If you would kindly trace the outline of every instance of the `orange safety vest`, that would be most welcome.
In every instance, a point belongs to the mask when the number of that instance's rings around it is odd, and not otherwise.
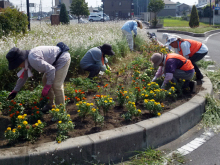
[[[175,53],[168,53],[166,59],[166,63],[168,59],[172,59],[173,58],[181,60],[183,63],[183,65],[180,69],[180,70],[187,71],[194,69],[194,67],[191,61],[180,55]]]
[[[191,44],[190,48],[190,52],[189,57],[192,57],[198,50],[199,52],[200,47],[201,49],[202,43],[194,40],[188,39],[183,39],[183,41],[187,41]],[[179,54],[183,56],[183,53],[181,47],[181,43],[183,42],[179,41],[179,50],[180,48]]]

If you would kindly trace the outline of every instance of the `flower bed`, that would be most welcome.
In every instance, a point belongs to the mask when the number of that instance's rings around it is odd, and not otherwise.
[[[166,53],[166,49],[154,43],[147,43],[140,48],[141,52],[136,53],[137,57],[130,62],[120,63],[120,66],[114,68],[115,72],[110,75],[105,75],[94,79],[98,84],[94,83],[87,79],[79,78],[72,78],[69,82],[65,84],[66,101],[66,105],[59,105],[50,110],[48,114],[42,114],[40,110],[46,103],[48,98],[44,98],[38,101],[38,97],[42,88],[41,86],[32,91],[24,91],[19,93],[15,100],[11,101],[5,101],[9,92],[1,91],[1,108],[4,115],[9,115],[9,117],[3,116],[4,120],[0,120],[5,132],[4,134],[7,139],[1,141],[2,147],[7,147],[8,142],[17,146],[21,145],[28,144],[28,141],[39,143],[55,140],[59,143],[69,137],[74,137],[89,134],[130,124],[153,117],[159,116],[163,113],[187,101],[193,94],[186,90],[182,94],[182,85],[184,80],[177,84],[170,82],[167,86],[167,90],[160,89],[163,79],[158,79],[156,83],[151,81],[154,75],[155,71],[152,65],[148,60],[153,52],[161,52]],[[197,91],[201,89],[198,87]]]

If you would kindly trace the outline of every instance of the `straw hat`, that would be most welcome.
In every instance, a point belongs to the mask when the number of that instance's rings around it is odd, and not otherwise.
[[[138,23],[139,23],[140,26],[139,27],[141,30],[143,27],[142,22],[139,20],[134,20]]]
[[[160,65],[163,60],[163,54],[158,53],[154,53],[151,58],[150,60],[154,63],[153,65],[155,69],[156,68]]]

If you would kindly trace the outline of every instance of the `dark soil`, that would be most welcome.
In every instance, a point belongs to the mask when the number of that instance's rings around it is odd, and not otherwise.
[[[116,105],[115,107],[111,109],[105,118],[104,125],[102,126],[95,126],[95,124],[91,117],[86,117],[84,121],[83,121],[78,117],[77,112],[77,108],[74,102],[69,102],[67,106],[67,110],[68,112],[71,116],[72,121],[75,123],[75,127],[74,131],[70,132],[69,133],[69,137],[76,137],[80,136],[87,135],[99,132],[116,128],[127,125],[136,123],[140,121],[154,117],[156,117],[148,112],[150,111],[144,110],[142,103],[137,103],[137,108],[142,110],[142,114],[139,118],[135,118],[134,117],[132,121],[125,121],[121,116],[121,115],[126,113],[125,109],[122,107]],[[43,117],[42,121],[47,123],[46,128],[45,126],[44,132],[37,140],[37,141],[33,143],[26,141],[20,141],[12,146],[16,147],[20,147],[30,145],[34,146],[39,144],[48,142],[55,141],[55,139],[57,131],[56,126],[57,122],[53,121],[51,121],[52,117],[51,114],[44,114]],[[175,100],[169,100],[164,102],[164,110],[162,114],[169,111],[178,106],[181,105],[189,100],[195,95],[202,89],[201,85],[197,85],[196,92],[196,93],[189,93],[185,94],[180,98],[174,101]],[[11,147],[8,143],[4,136],[4,132],[10,124],[10,117],[7,117],[9,116],[2,114],[4,115],[0,115],[0,148],[9,148]],[[87,102],[91,102],[92,98],[95,94],[96,93],[90,93],[90,94],[87,98]]]

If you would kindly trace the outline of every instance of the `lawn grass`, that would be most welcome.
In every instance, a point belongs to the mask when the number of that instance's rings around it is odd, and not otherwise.
[[[208,31],[215,30],[219,29],[219,27],[213,26],[208,25],[210,24],[200,22],[200,26],[197,28],[190,28],[189,25],[189,21],[182,20],[178,19],[166,19],[168,18],[164,19],[164,27],[172,27],[168,29],[171,30],[184,31],[188,32],[197,33],[203,33]]]

